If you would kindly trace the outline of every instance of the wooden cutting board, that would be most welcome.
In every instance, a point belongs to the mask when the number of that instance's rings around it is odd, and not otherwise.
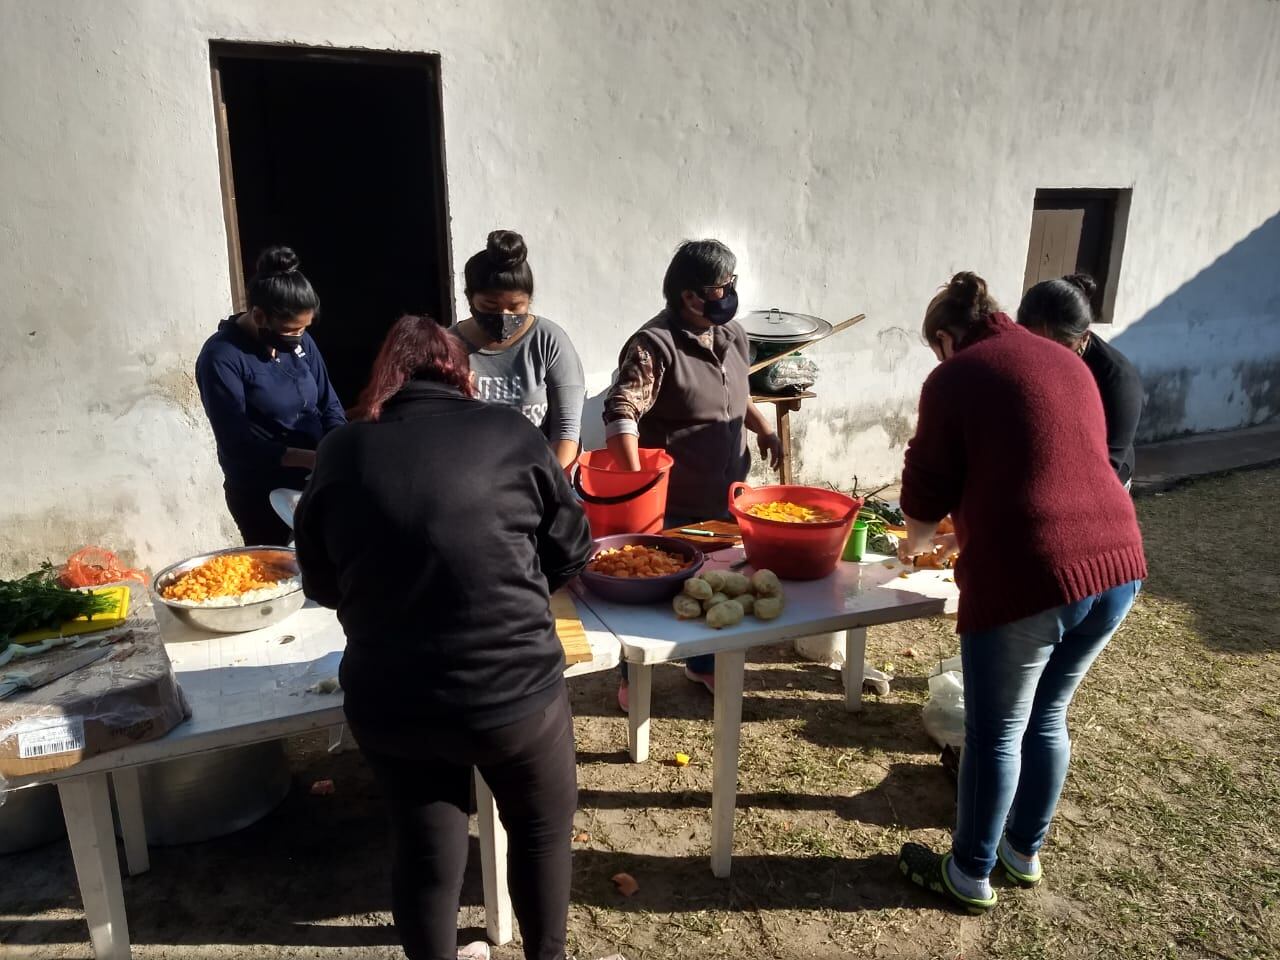
[[[556,621],[556,631],[564,652],[567,665],[591,661],[593,656],[584,627],[579,618],[571,595],[564,589],[551,596],[551,610]]]
[[[737,524],[716,520],[710,520],[662,531],[661,535],[691,543],[705,554],[715,552],[741,543],[741,533]],[[681,533],[681,529],[690,530],[703,530],[715,535],[707,536]]]

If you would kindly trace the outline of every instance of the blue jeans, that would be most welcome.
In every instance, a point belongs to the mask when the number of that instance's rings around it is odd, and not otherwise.
[[[1136,580],[1088,598],[987,631],[961,635],[965,712],[965,748],[961,757],[957,798],[957,825],[952,839],[955,864],[970,877],[987,878],[996,865],[996,848],[1003,832],[1016,852],[1032,856],[1040,850],[1060,796],[1069,764],[1070,744],[1066,722],[1067,709],[1082,679],[1130,610],[1142,583]]]

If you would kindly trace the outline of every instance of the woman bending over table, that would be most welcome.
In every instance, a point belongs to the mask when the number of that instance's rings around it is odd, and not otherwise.
[[[591,543],[585,516],[544,436],[518,410],[474,400],[466,348],[429,318],[412,316],[398,320],[383,344],[358,407],[359,420],[334,432],[320,445],[314,474],[296,510],[296,545],[306,595],[336,610],[348,640],[340,675],[349,726],[386,796],[393,836],[393,918],[409,960],[454,960],[459,899],[467,856],[472,767],[478,768],[494,796],[510,841],[510,888],[527,960],[563,960],[570,886],[570,836],[576,804],[576,773],[572,723],[563,675],[565,664],[548,597],[584,569]]]
[[[1107,443],[1112,467],[1127,488],[1131,485],[1135,463],[1134,441],[1144,404],[1144,390],[1139,373],[1127,358],[1090,329],[1094,316],[1092,301],[1096,291],[1096,283],[1088,275],[1077,274],[1038,283],[1026,291],[1017,312],[1017,322],[1034,333],[1058,342],[1080,356],[1092,375],[1102,400],[1107,430]]]
[[[319,311],[319,297],[299,267],[298,257],[288,247],[276,246],[263,251],[247,288],[249,311],[224,319],[200,351],[196,364],[196,378],[203,405],[215,437],[227,506],[245,545],[285,545],[291,540],[290,530],[270,506],[269,495],[277,487],[301,489],[314,463],[316,447],[323,436],[347,420],[315,341],[306,333]]]
[[[901,501],[909,533],[900,550],[903,560],[934,550],[939,521],[952,514],[959,557],[956,571],[965,708],[965,744],[960,763],[956,824],[951,850],[943,855],[911,842],[901,848],[900,869],[912,882],[979,913],[997,904],[988,879],[998,862],[1014,882],[1034,886],[1042,877],[1039,854],[1066,778],[1070,749],[1065,714],[1078,685],[1130,610],[1147,568],[1133,504],[1109,462],[1105,414],[1088,368],[1056,343],[1033,335],[1000,312],[981,277],[961,272],[929,303],[922,330],[939,363],[922,388],[917,431],[906,452]]]

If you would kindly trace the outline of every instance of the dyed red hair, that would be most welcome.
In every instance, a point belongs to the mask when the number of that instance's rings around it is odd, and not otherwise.
[[[373,365],[369,382],[360,396],[352,413],[352,419],[377,421],[385,405],[410,379],[424,379],[456,387],[467,396],[475,396],[471,381],[468,352],[459,339],[448,334],[432,317],[424,315],[405,315],[396,322],[386,336]]]

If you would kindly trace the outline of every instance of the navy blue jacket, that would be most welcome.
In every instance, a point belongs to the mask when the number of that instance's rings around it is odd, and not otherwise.
[[[286,469],[279,465],[286,448],[315,449],[324,435],[347,421],[343,408],[330,382],[325,364],[313,339],[304,331],[302,345],[295,353],[270,355],[272,350],[242,329],[234,316],[221,322],[216,333],[207,340],[196,362],[196,377],[202,402],[215,436],[219,461],[228,483],[259,487],[288,486],[301,487],[307,471]]]

